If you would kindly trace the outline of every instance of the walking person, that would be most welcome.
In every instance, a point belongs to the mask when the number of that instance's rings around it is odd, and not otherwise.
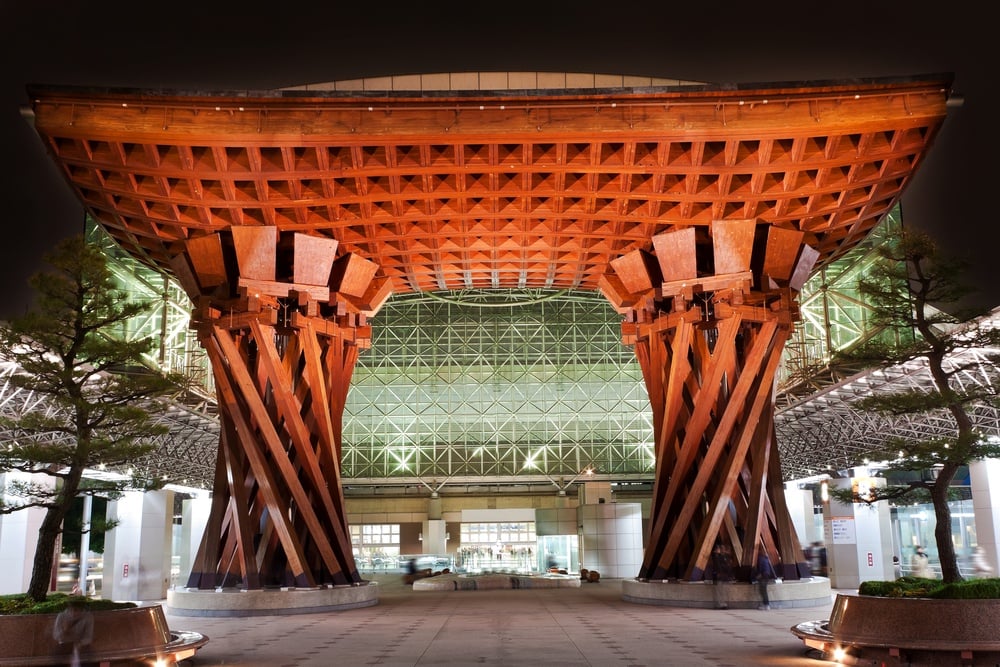
[[[57,615],[53,630],[54,640],[60,644],[69,644],[72,648],[70,667],[81,667],[81,651],[91,644],[93,640],[93,617],[86,607],[86,600],[82,597],[75,597],[70,599],[67,607]]]
[[[992,576],[993,570],[987,559],[985,551],[982,546],[977,546],[973,553],[972,563],[974,571],[974,575],[978,578],[987,578]]]
[[[768,590],[768,585],[774,582],[777,579],[771,560],[763,549],[759,552],[754,573],[754,579],[758,585],[761,597],[761,603],[758,607],[759,610],[770,610],[770,606]]]
[[[915,551],[910,560],[910,576],[922,578],[935,578],[929,564],[929,559],[922,545],[917,545]]]
[[[714,587],[714,600],[717,609],[728,609],[727,584],[734,579],[731,556],[728,546],[718,542],[714,548],[711,556],[712,574],[712,579]]]

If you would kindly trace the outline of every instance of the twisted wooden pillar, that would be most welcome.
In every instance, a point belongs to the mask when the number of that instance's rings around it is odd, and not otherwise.
[[[805,234],[753,220],[715,222],[705,231],[688,228],[653,237],[653,252],[637,250],[612,262],[613,271],[602,280],[601,291],[624,316],[623,341],[634,346],[650,398],[654,428],[656,467],[649,530],[639,579],[703,579],[715,543],[723,543],[738,558],[737,577],[748,578],[760,550],[768,554],[780,575],[790,579],[810,574],[786,506],[773,420],[773,386],[783,347],[798,314],[795,298],[818,254],[803,241]]]
[[[300,586],[339,585],[360,582],[346,520],[340,473],[342,411],[359,350],[370,345],[371,330],[366,321],[389,295],[388,281],[374,280],[375,264],[349,254],[335,260],[337,241],[298,234],[280,237],[274,227],[247,227],[189,240],[172,265],[196,304],[192,322],[212,364],[222,426],[211,511],[206,530],[188,580],[188,587],[207,588],[238,585],[250,589],[271,585]]]

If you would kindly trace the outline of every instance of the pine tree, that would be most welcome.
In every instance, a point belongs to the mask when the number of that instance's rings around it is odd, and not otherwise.
[[[910,388],[876,393],[852,404],[856,408],[893,417],[908,415],[943,415],[954,427],[953,433],[919,439],[892,437],[868,457],[874,461],[884,460],[884,473],[936,471],[936,478],[908,475],[908,481],[870,489],[865,498],[851,497],[849,489],[836,493],[840,500],[871,503],[887,500],[900,502],[931,501],[936,517],[935,538],[944,582],[962,581],[951,533],[951,512],[948,504],[952,484],[960,468],[975,460],[1000,456],[1000,448],[980,434],[973,417],[976,406],[996,402],[996,366],[1000,332],[991,327],[983,311],[963,306],[974,290],[964,282],[967,266],[963,261],[943,255],[932,238],[923,232],[904,231],[895,240],[879,248],[879,261],[858,287],[873,309],[873,325],[882,332],[875,339],[841,355],[840,359],[883,368],[921,359],[931,379],[929,388]],[[963,387],[955,380],[973,366],[982,374],[993,377],[991,381]],[[969,349],[982,353],[975,362],[963,361],[956,353]]]
[[[155,449],[154,439],[165,430],[154,421],[155,399],[180,386],[179,377],[154,370],[143,364],[143,355],[152,348],[152,339],[127,341],[120,335],[129,319],[145,312],[152,305],[129,301],[115,285],[103,253],[79,236],[64,239],[46,257],[49,268],[34,275],[29,282],[35,291],[35,305],[28,313],[0,326],[0,356],[18,367],[8,382],[43,399],[44,407],[0,419],[7,435],[0,445],[0,472],[17,471],[32,473],[32,481],[9,485],[6,502],[0,496],[0,515],[32,507],[46,510],[38,535],[28,596],[39,602],[47,597],[56,544],[68,511],[79,494],[92,494],[112,498],[129,489],[149,490],[161,484],[131,472],[130,465]],[[127,471],[122,479],[83,477],[86,469]]]

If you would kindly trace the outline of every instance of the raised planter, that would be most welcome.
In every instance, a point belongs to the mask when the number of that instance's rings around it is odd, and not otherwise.
[[[806,645],[846,664],[870,663],[882,659],[927,664],[997,665],[1000,661],[1000,599],[949,599],[903,598],[837,594],[828,620],[802,623],[792,627],[792,632],[803,640]]]
[[[171,664],[190,658],[209,640],[200,633],[169,630],[161,605],[89,612],[93,619],[93,640],[80,651],[81,663],[135,664],[139,661],[159,658]],[[72,645],[59,643],[53,638],[57,614],[27,614],[23,615],[0,615],[0,666],[67,665],[72,653]]]

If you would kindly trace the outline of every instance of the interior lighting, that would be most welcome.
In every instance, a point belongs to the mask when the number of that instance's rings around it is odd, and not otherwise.
[[[829,493],[828,482],[824,480],[821,484],[820,487],[821,494],[821,498],[823,502],[829,502]]]
[[[838,662],[842,662],[847,656],[847,651],[843,647],[839,647],[833,650],[833,655],[834,661]]]

